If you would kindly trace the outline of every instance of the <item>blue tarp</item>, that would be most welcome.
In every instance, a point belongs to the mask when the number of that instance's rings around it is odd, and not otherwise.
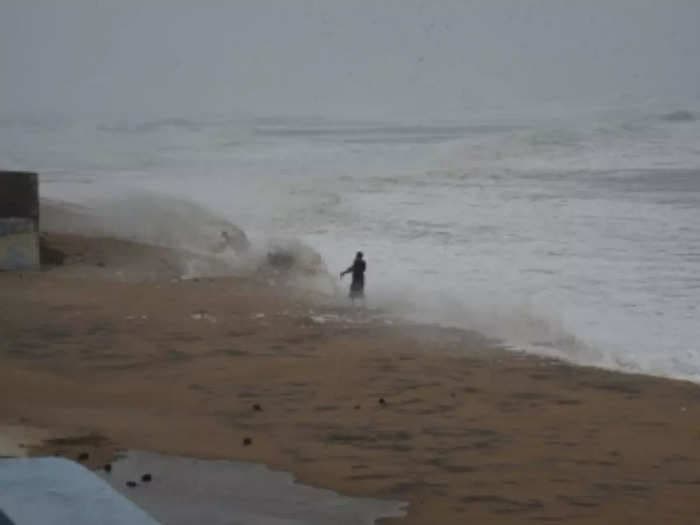
[[[156,521],[133,503],[110,487],[106,482],[82,466],[69,460],[58,458],[19,458],[0,460],[0,507],[13,525],[128,525],[158,525]],[[1,516],[0,525],[6,525]]]

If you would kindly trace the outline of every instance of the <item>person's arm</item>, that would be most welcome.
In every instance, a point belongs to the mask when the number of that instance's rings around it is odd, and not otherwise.
[[[344,271],[340,273],[340,274],[341,279],[344,275],[349,273],[353,271],[354,265],[354,264],[349,267],[349,268]]]

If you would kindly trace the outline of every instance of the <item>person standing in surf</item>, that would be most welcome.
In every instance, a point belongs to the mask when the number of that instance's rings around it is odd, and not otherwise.
[[[367,267],[366,262],[363,258],[363,253],[358,251],[352,265],[340,274],[341,279],[345,274],[352,273],[352,281],[350,287],[349,296],[354,305],[355,298],[364,301],[364,288],[365,280],[364,275]]]

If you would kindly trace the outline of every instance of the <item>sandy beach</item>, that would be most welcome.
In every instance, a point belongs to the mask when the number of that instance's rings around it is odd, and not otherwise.
[[[31,448],[31,453],[76,457],[87,451],[89,466],[98,467],[120,450],[133,449],[203,458],[253,461],[293,473],[301,482],[349,495],[409,501],[408,516],[385,523],[425,524],[508,523],[624,524],[696,524],[700,506],[700,428],[697,404],[700,388],[691,383],[584,368],[508,351],[478,334],[439,327],[390,323],[363,311],[326,306],[309,296],[258,277],[179,280],[167,253],[120,241],[52,235],[50,243],[68,254],[65,265],[37,273],[0,273],[0,362],[0,425],[28,427],[60,437]],[[141,259],[149,259],[149,279],[126,279],[120,271]]]

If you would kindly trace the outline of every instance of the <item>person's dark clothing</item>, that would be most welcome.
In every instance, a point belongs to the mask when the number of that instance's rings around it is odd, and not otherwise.
[[[364,294],[364,288],[365,280],[364,276],[366,269],[366,262],[361,259],[356,259],[350,269],[352,273],[352,280],[350,288],[350,297],[362,297]]]

